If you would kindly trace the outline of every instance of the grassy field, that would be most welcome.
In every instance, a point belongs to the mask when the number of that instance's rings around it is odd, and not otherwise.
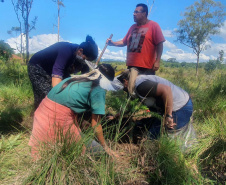
[[[19,61],[11,61],[7,63],[0,61],[0,165],[0,184],[89,184],[202,184],[225,184],[226,180],[226,116],[225,112],[226,106],[226,71],[222,69],[216,69],[210,74],[206,74],[204,70],[200,69],[198,78],[195,77],[195,69],[191,68],[173,68],[161,66],[157,75],[168,79],[177,85],[188,91],[192,98],[194,105],[194,126],[197,134],[198,142],[193,148],[186,152],[182,153],[176,140],[170,140],[167,136],[163,135],[159,140],[148,140],[145,134],[138,144],[133,144],[131,139],[124,142],[122,139],[127,131],[132,127],[131,119],[139,116],[137,113],[142,110],[145,112],[146,107],[140,106],[136,100],[131,102],[127,100],[125,93],[121,92],[107,92],[107,110],[112,113],[116,113],[119,110],[124,111],[127,109],[132,116],[128,122],[125,129],[121,130],[124,123],[122,117],[117,124],[108,125],[108,123],[103,121],[104,130],[108,144],[121,155],[120,159],[116,160],[104,154],[93,155],[87,152],[85,155],[81,155],[82,145],[88,142],[89,139],[94,137],[91,130],[85,131],[85,137],[78,143],[69,147],[67,141],[58,145],[54,146],[47,151],[43,151],[41,159],[35,162],[31,159],[28,145],[32,124],[32,110],[33,96],[31,86],[27,74],[26,65],[22,65]],[[126,68],[124,64],[117,63],[117,71]]]

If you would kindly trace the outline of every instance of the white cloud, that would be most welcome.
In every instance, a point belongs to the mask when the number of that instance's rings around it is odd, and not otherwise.
[[[162,55],[162,59],[167,60],[170,58],[177,58],[175,59],[179,62],[184,62],[182,61],[189,62],[197,62],[197,56],[193,53],[185,51],[181,49],[177,48],[177,46],[168,41],[167,40],[164,44],[164,50],[166,50],[166,52]],[[200,62],[205,62],[211,59],[217,59],[220,49],[226,51],[226,44],[218,44],[211,41],[206,44],[212,46],[200,54]]]
[[[162,59],[166,60],[170,58],[175,58],[180,62],[184,61],[189,62],[196,62],[197,58],[197,57],[194,53],[190,52],[184,51],[183,50],[178,48],[177,45],[174,44],[167,40],[164,43],[164,49],[165,53],[162,55]],[[226,54],[226,43],[217,43],[213,41],[209,41],[204,45],[208,46],[209,44],[210,48],[209,46],[206,51],[201,52],[200,57],[200,62],[206,62],[209,60],[217,59],[218,55],[219,55],[219,51],[223,50],[225,53],[226,56]],[[223,38],[225,41],[226,39],[226,21],[225,19],[224,24],[219,30],[221,32],[216,36]],[[163,30],[163,33],[165,37],[172,37],[174,36],[172,30]],[[224,57],[226,60],[226,57],[225,55]]]
[[[29,52],[32,53],[36,53],[36,52],[41,50],[57,42],[57,34],[44,34],[40,35],[34,36],[29,39]],[[20,52],[16,49],[20,46],[20,36],[16,37],[14,37],[9,39],[6,41],[15,51],[16,53]],[[23,44],[25,47],[25,38],[23,35]],[[60,38],[61,41],[64,41],[62,40],[64,39]]]
[[[102,57],[100,58],[103,59],[107,59],[114,60],[125,61],[126,59],[126,53],[123,53],[123,50],[113,51],[108,50],[110,49],[106,49]],[[99,47],[98,50],[99,55],[100,55],[102,51]]]
[[[178,47],[176,45],[172,43],[167,40],[164,42],[164,49],[165,47],[171,49],[176,49]]]
[[[108,49],[107,48],[104,54],[103,53],[102,59],[107,59],[116,60],[125,61],[126,59],[126,54],[123,53],[123,50],[120,50],[115,52],[111,51]]]
[[[164,37],[169,37],[167,38],[171,37],[174,37],[173,32],[172,30],[162,30]]]
[[[219,51],[223,50],[226,55],[226,43],[214,43],[213,41],[209,41],[208,43],[211,47],[204,51],[202,53],[209,56],[211,60],[212,59],[217,59],[218,55],[219,55]],[[226,56],[223,57],[226,58]]]
[[[57,42],[57,34],[44,34],[40,35],[34,36],[29,39],[29,49],[30,53],[35,53]],[[102,57],[102,59],[108,59],[125,61],[126,59],[126,55],[127,54],[123,53],[123,50],[115,51],[114,52],[109,50],[110,49],[106,49]],[[11,38],[6,41],[15,51],[16,53],[20,53],[19,52],[17,49],[20,44],[20,36],[12,38]],[[25,37],[23,37],[23,44],[25,47]],[[98,49],[99,55],[102,51],[99,47]],[[62,37],[61,39],[60,37],[60,41],[63,41]]]
[[[224,24],[220,29],[220,33],[219,36],[221,36],[225,41],[226,39],[226,21],[225,19]]]
[[[189,62],[196,62],[197,57],[196,56],[195,54],[191,53],[187,53],[185,52],[181,49],[171,49],[173,50],[166,51],[166,53],[162,55],[162,59],[167,60],[170,58],[177,58],[175,59],[179,62],[184,62],[182,61]]]
[[[172,43],[168,40],[167,39],[164,43],[164,54],[162,55],[162,59],[166,60],[170,58],[175,58],[180,62],[196,62],[197,57],[194,53],[182,50],[183,49],[178,48],[178,46]],[[31,37],[29,41],[30,43],[30,53],[34,53],[51,45],[57,42],[57,34],[42,34],[44,35],[39,35]],[[214,43],[213,41],[209,41],[207,44],[211,46],[211,48],[209,48],[201,53],[200,58],[200,62],[205,62],[211,59],[217,59],[220,50],[224,50],[226,54],[226,43]],[[117,50],[112,51],[107,48],[104,53],[102,57],[102,59],[118,60],[125,61],[126,59],[126,52],[121,49],[117,51]],[[17,37],[8,39],[6,42],[13,48],[16,49],[18,44],[15,43],[20,43],[20,36]],[[222,26],[221,35],[221,36],[225,38],[226,40],[226,20],[225,23],[224,30]],[[98,47],[99,54],[100,54],[102,50]],[[23,38],[23,42],[25,43],[25,38]],[[62,37],[60,41],[63,41]],[[170,33],[170,30],[169,32],[166,33]],[[18,51],[15,52],[18,53]]]
[[[38,35],[33,37],[29,40],[30,48],[30,53],[34,53],[47,47],[57,42],[58,41],[57,38],[57,34],[45,34],[41,35]],[[61,41],[63,40],[61,39],[60,39]]]

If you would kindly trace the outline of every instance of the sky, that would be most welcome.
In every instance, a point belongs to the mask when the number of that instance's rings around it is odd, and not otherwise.
[[[86,36],[89,35],[93,37],[98,46],[100,54],[105,45],[106,40],[112,33],[113,35],[112,41],[122,40],[133,23],[133,11],[135,10],[136,4],[141,3],[149,4],[149,7],[152,7],[150,14],[148,18],[158,23],[162,30],[165,39],[162,59],[166,60],[170,58],[176,58],[177,61],[182,62],[196,62],[196,57],[191,48],[185,46],[175,41],[176,37],[173,33],[174,30],[178,28],[177,23],[183,18],[182,15],[186,10],[187,7],[193,4],[196,0],[173,0],[169,1],[161,0],[150,1],[146,0],[82,0],[63,0],[64,7],[61,8],[60,13],[61,17],[60,28],[60,41],[66,41],[78,44],[85,41]],[[30,53],[34,53],[51,45],[57,42],[57,4],[50,0],[34,0],[29,18],[30,22],[36,15],[38,17],[36,25],[36,29],[30,32]],[[0,4],[0,40],[3,40],[13,48],[16,48],[16,41],[18,43],[19,35],[14,34],[9,35],[7,31],[14,27],[19,25],[12,5],[11,0],[5,0],[5,2]],[[226,61],[226,18],[224,21],[224,26],[220,28],[220,32],[217,36],[213,36],[211,41],[207,42],[211,47],[201,53],[200,58],[200,62],[208,62],[209,60],[217,58],[220,50],[223,50],[225,54],[224,57]],[[109,59],[126,61],[126,47],[118,47],[108,46],[101,59]],[[221,3],[226,6],[226,0],[221,0]]]

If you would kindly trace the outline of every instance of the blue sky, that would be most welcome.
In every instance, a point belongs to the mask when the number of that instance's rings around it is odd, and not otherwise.
[[[113,33],[113,41],[122,39],[126,34],[131,25],[134,24],[133,18],[133,14],[136,4],[141,3],[147,4],[147,0],[142,1],[140,0],[94,0],[63,0],[65,7],[61,9],[61,15],[60,36],[62,41],[67,41],[79,44],[85,40],[86,35],[91,35],[95,40],[101,52],[105,44],[106,39]],[[176,37],[172,35],[172,31],[177,28],[177,24],[180,19],[182,19],[181,15],[185,10],[189,6],[195,2],[194,0],[173,0],[169,1],[159,0],[155,0],[153,7],[150,14],[149,19],[158,22],[162,30],[166,40],[164,44],[164,50],[162,58],[166,60],[169,58],[176,58],[177,61],[196,62],[196,58],[191,49],[174,41],[176,40]],[[30,16],[30,21],[34,16],[38,16],[38,20],[36,26],[36,30],[32,30],[30,33],[30,52],[33,53],[50,45],[57,41],[57,28],[52,25],[57,25],[57,5],[51,0],[34,0]],[[18,36],[7,34],[7,30],[10,30],[12,26],[18,26],[17,19],[12,6],[11,0],[5,0],[5,2],[0,4],[0,40],[3,40],[15,48],[15,43]],[[200,56],[201,61],[207,61],[210,59],[216,59],[220,50],[224,50],[226,54],[226,19],[225,24],[218,36],[214,36],[210,42],[211,48],[202,53],[201,58]],[[126,56],[126,47],[121,48],[109,46],[102,58],[105,59],[116,59],[123,60]],[[221,0],[222,4],[226,5],[226,0]],[[148,0],[151,7],[152,1]]]

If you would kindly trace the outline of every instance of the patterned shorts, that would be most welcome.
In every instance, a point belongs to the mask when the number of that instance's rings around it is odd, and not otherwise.
[[[43,100],[48,93],[51,89],[52,88],[51,83],[52,85],[52,79],[50,75],[48,75],[44,69],[38,65],[36,65],[28,64],[28,73],[30,80],[31,81],[34,95],[34,105],[35,109],[37,109],[42,100]]]

